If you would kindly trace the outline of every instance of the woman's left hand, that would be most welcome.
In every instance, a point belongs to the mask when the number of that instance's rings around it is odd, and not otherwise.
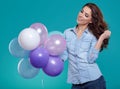
[[[111,31],[108,30],[104,31],[104,33],[100,36],[104,39],[106,39],[110,37],[111,33]]]

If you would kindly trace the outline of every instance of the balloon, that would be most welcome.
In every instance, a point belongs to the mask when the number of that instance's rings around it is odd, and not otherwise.
[[[37,68],[40,68],[45,67],[48,62],[49,58],[49,53],[45,48],[39,47],[34,50],[30,52],[30,61],[33,66]]]
[[[44,47],[49,51],[50,55],[57,56],[55,55],[60,55],[66,48],[66,42],[64,38],[60,35],[59,34],[55,34],[53,35],[47,39],[47,41],[45,43]]]
[[[27,28],[23,30],[22,30],[19,35],[18,37],[18,41],[21,47],[25,49],[26,50],[32,50],[36,48],[37,48],[40,43],[40,37],[38,33],[36,33],[38,32],[31,28]]]
[[[31,25],[30,28],[32,28],[36,30],[39,34],[41,39],[40,45],[43,45],[46,40],[48,36],[48,32],[46,26],[44,24],[40,23],[35,23]]]
[[[60,58],[60,57],[55,56],[57,57],[53,56],[55,57],[51,56],[50,55],[48,63],[43,69],[43,70],[47,75],[52,76],[57,76],[62,72],[64,65],[63,67],[63,62]]]
[[[15,38],[11,40],[9,44],[9,50],[10,54],[18,58],[21,58],[28,57],[29,53],[29,51],[25,50],[22,48],[21,47],[18,42],[18,40],[19,39]]]
[[[24,59],[24,58],[20,60],[18,64],[18,73],[24,78],[29,79],[34,77],[39,73],[39,69],[36,68],[31,65],[29,60],[28,59]]]

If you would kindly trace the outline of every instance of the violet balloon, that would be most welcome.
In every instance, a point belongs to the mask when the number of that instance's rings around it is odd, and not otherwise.
[[[45,48],[39,47],[34,50],[30,52],[30,61],[33,66],[37,68],[41,68],[46,66],[48,62],[49,58],[49,54],[47,50]]]
[[[36,30],[37,30],[38,34],[39,33],[41,40],[40,45],[43,45],[46,40],[48,36],[48,32],[46,26],[44,24],[40,23],[35,23],[31,25],[30,28],[32,28]]]
[[[55,35],[51,35],[47,40],[45,43],[45,45],[44,45],[47,50],[48,50],[50,55],[56,56],[61,54],[66,48],[66,42],[63,36],[62,36],[58,34],[53,34]]]
[[[63,61],[59,58],[61,57],[53,56],[54,57],[50,56],[49,59],[48,63],[43,69],[43,70],[47,75],[52,76],[58,76],[60,73],[61,75],[61,73],[63,70],[64,66]]]

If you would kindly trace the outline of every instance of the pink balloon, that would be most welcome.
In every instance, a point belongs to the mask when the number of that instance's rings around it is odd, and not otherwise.
[[[59,55],[66,49],[66,42],[64,38],[60,35],[59,34],[55,34],[51,36],[50,36],[45,43],[44,47],[45,45],[45,47],[49,52],[49,54],[54,56]]]
[[[43,45],[46,40],[48,36],[48,32],[46,26],[44,24],[40,23],[35,23],[31,25],[30,28],[32,28],[36,30],[37,30],[38,34],[39,33],[41,40],[40,45]]]

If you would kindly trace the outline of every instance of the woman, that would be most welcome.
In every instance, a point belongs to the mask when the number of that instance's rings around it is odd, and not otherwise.
[[[67,48],[65,52],[61,55],[61,57],[64,61],[67,59],[69,60],[68,69],[68,83],[70,83],[72,84],[72,88],[70,89],[106,89],[106,86],[104,78],[96,62],[96,60],[98,57],[99,52],[103,50],[103,49],[107,47],[109,39],[111,33],[108,29],[107,25],[104,20],[101,12],[97,5],[96,5],[93,3],[88,3],[84,5],[82,9],[79,13],[77,19],[77,23],[76,27],[67,29],[64,33],[67,44]]]

